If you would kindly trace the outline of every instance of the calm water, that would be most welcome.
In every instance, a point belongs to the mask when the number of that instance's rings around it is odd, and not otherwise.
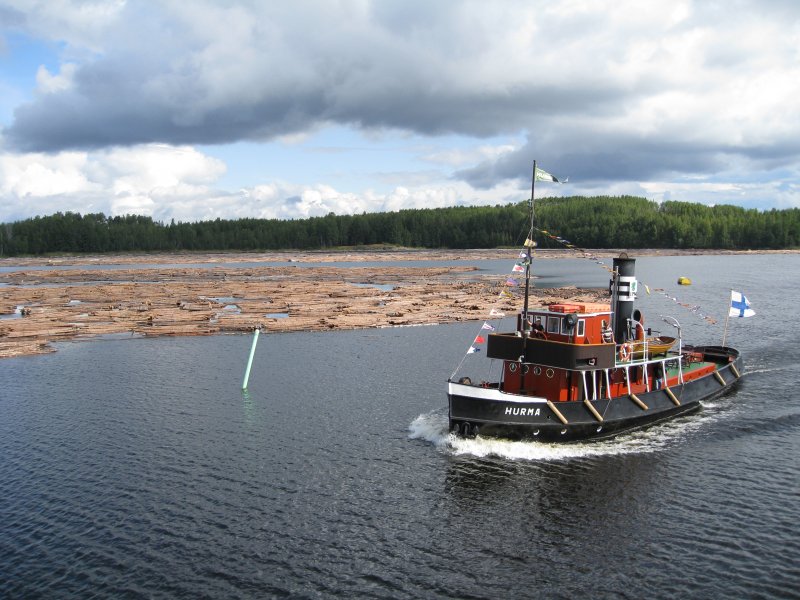
[[[679,299],[723,319],[730,287],[746,292],[759,316],[730,323],[728,342],[744,351],[748,372],[732,394],[707,404],[700,414],[609,442],[563,446],[453,439],[447,435],[445,382],[475,335],[478,324],[328,333],[269,334],[261,336],[247,397],[239,389],[251,340],[249,336],[106,340],[61,344],[56,354],[0,361],[0,598],[156,597],[185,598],[316,597],[422,598],[800,598],[800,399],[797,369],[800,353],[789,314],[800,293],[800,257],[788,256],[641,258],[636,274],[651,287],[665,286]],[[686,339],[719,343],[723,332],[656,292],[641,301],[654,329],[661,313],[678,317]],[[679,274],[696,282],[688,289],[673,284]],[[596,285],[606,285],[608,276],[598,268]]]

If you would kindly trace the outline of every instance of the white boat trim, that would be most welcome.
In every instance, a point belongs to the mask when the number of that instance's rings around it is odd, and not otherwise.
[[[503,402],[522,403],[526,404],[533,403],[537,403],[546,404],[547,400],[542,397],[537,397],[506,393],[494,388],[486,388],[456,383],[452,382],[448,382],[448,394]]]

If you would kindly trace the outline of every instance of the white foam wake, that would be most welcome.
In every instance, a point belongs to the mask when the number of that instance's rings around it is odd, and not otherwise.
[[[470,455],[478,457],[494,456],[515,460],[541,461],[562,460],[624,454],[657,452],[674,446],[684,437],[692,434],[723,417],[713,403],[707,403],[704,410],[699,414],[660,424],[644,430],[626,433],[612,439],[603,441],[556,444],[531,441],[512,441],[478,436],[469,440],[449,433],[447,416],[436,411],[419,415],[409,426],[409,438],[427,441],[443,452],[454,455]]]

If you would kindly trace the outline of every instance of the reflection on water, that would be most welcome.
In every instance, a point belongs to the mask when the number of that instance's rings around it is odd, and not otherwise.
[[[360,283],[350,283],[352,286],[362,288],[372,288],[387,292],[394,290],[396,286],[395,285],[387,284]]]
[[[9,319],[16,319],[22,317],[23,305],[17,305],[13,313],[9,314],[0,314],[0,320]]]

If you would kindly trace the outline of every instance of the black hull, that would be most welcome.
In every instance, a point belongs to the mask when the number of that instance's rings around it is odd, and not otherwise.
[[[591,405],[602,418],[598,419],[583,401],[558,402],[553,405],[568,423],[564,424],[554,410],[544,402],[517,402],[524,397],[514,396],[512,401],[487,397],[483,394],[470,395],[468,388],[464,394],[448,393],[450,430],[463,435],[480,435],[518,440],[527,439],[546,442],[569,442],[606,439],[631,430],[648,426],[698,410],[701,402],[724,394],[735,385],[742,370],[742,360],[738,355],[734,362],[720,366],[716,372],[669,389],[680,404],[676,403],[664,389],[636,394],[646,409],[627,396],[591,401]]]

